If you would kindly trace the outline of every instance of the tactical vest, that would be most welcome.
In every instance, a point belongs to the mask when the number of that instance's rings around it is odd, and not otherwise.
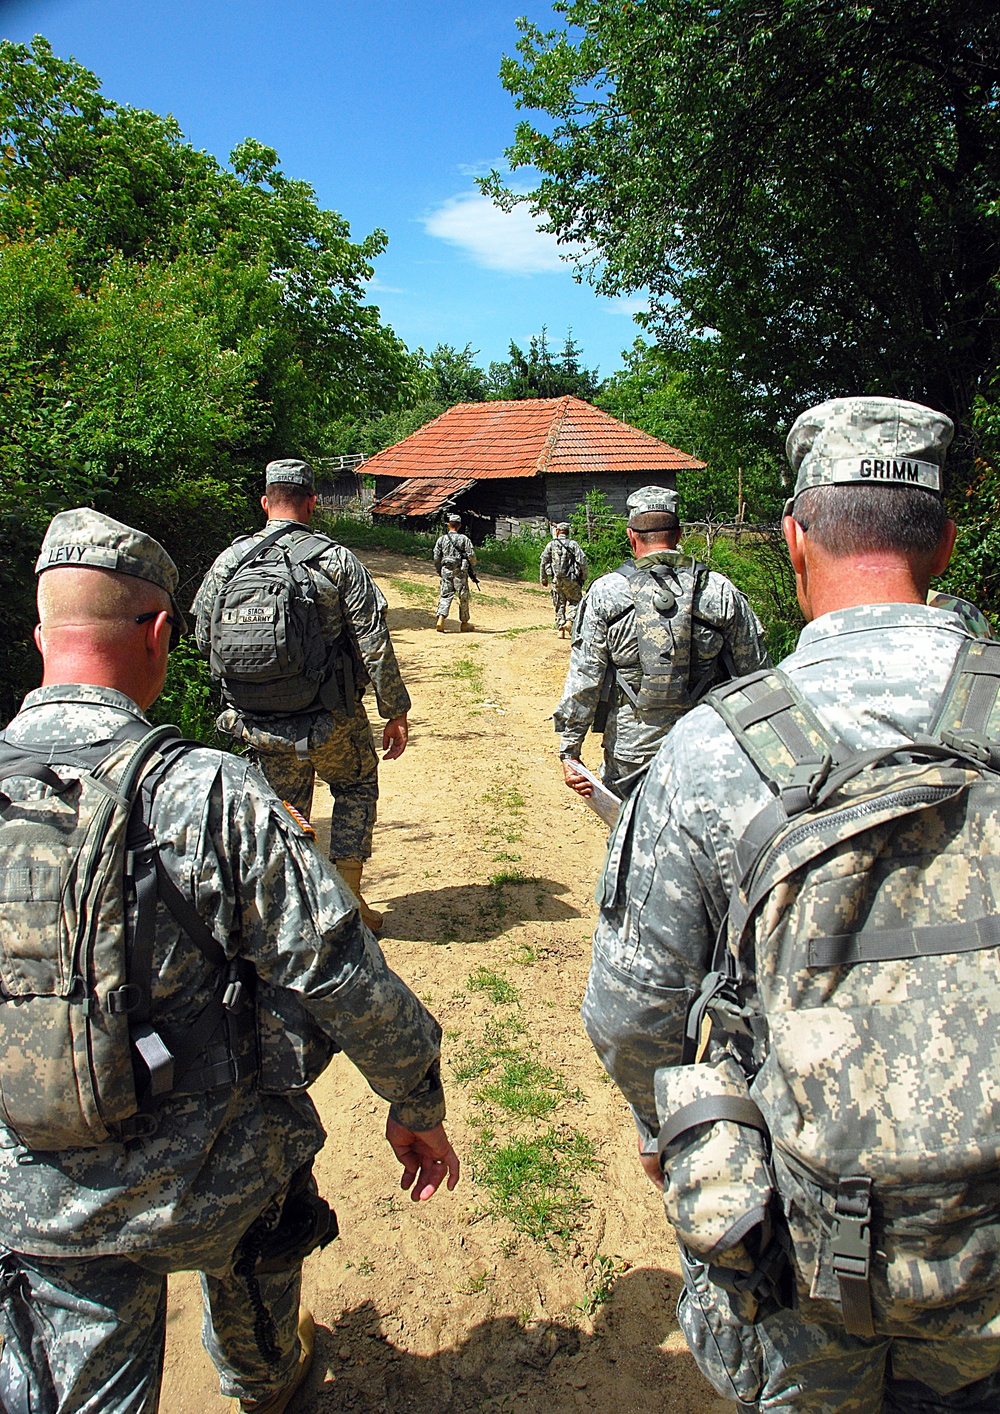
[[[305,565],[329,548],[331,541],[293,526],[283,526],[254,544],[233,566],[216,595],[212,610],[210,668],[214,677],[221,680],[228,704],[252,714],[294,714],[323,707],[354,713],[353,658],[347,646],[326,644],[316,602],[315,587]],[[296,537],[291,546],[280,543],[291,534]]]
[[[721,627],[698,615],[695,603],[710,573],[704,564],[676,565],[658,563],[641,568],[630,560],[614,571],[627,580],[635,608],[635,622],[642,679],[638,693],[619,672],[616,676],[618,687],[640,716],[675,709],[686,710],[696,705],[711,687],[733,676],[733,668],[721,636]],[[719,654],[706,660],[700,657],[694,635],[696,621],[720,632]]]
[[[0,1121],[30,1150],[87,1148],[154,1132],[156,1104],[168,1095],[200,1092],[232,1084],[257,1069],[251,968],[229,959],[195,908],[165,871],[149,823],[153,793],[174,760],[191,748],[174,727],[129,723],[110,740],[94,746],[20,744],[0,736],[0,1052]],[[182,929],[218,971],[214,994],[199,1015],[182,1027],[153,1026],[150,1014],[157,904],[164,903]],[[27,782],[39,782],[48,789],[24,792]]]
[[[979,1325],[1000,1312],[1000,840],[1000,642],[965,643],[927,736],[901,746],[853,752],[834,736],[781,671],[760,672],[719,689],[709,698],[774,794],[771,802],[751,823],[736,848],[740,875],[714,966],[689,1014],[684,1065],[656,1072],[667,1208],[682,1240],[729,1290],[777,1300],[788,1250],[800,1298],[829,1302],[853,1335],[887,1334],[914,1310],[975,1309]]]
[[[468,559],[463,547],[458,542],[458,537],[448,530],[445,534],[447,545],[443,548],[441,563],[443,568],[452,569],[468,564]]]

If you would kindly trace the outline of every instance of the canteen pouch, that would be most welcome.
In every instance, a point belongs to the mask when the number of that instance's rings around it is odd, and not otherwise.
[[[753,1272],[756,1262],[744,1239],[767,1222],[774,1189],[763,1116],[749,1096],[745,1078],[735,1058],[724,1055],[718,1063],[659,1068],[654,1077],[656,1105],[661,1124],[658,1146],[664,1177],[664,1205],[680,1243],[699,1261],[744,1272]],[[767,1232],[756,1234],[750,1246],[759,1250]]]

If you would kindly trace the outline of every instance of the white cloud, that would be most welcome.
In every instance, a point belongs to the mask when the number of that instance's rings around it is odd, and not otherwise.
[[[456,246],[485,268],[513,273],[526,274],[568,270],[561,253],[575,254],[575,247],[558,246],[554,235],[539,231],[525,203],[506,213],[481,193],[463,193],[450,198],[423,219],[427,233]]]
[[[605,304],[609,312],[625,315],[632,317],[636,314],[648,312],[650,308],[650,301],[648,297],[638,296],[620,296],[606,300]]]

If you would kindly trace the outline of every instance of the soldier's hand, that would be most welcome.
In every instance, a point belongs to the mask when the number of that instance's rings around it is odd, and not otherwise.
[[[383,760],[390,760],[401,756],[406,748],[408,740],[408,725],[406,713],[390,720],[384,726],[382,744],[384,752]]]
[[[593,784],[574,767],[574,758],[563,758],[562,763],[566,784],[584,798],[589,798],[593,793]]]
[[[386,1138],[403,1167],[400,1186],[405,1190],[409,1189],[412,1201],[425,1201],[431,1198],[446,1177],[449,1192],[455,1189],[461,1172],[459,1161],[441,1123],[430,1131],[418,1132],[409,1131],[389,1115],[386,1125]]]

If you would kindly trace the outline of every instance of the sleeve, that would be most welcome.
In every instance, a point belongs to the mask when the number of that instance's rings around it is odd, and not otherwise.
[[[551,572],[552,551],[551,547],[552,543],[550,539],[546,544],[541,551],[539,568],[540,582],[543,586],[547,586],[547,580]]]
[[[584,611],[578,623],[571,650],[570,662],[561,700],[553,714],[555,730],[560,733],[560,757],[579,757],[585,738],[594,718],[602,685],[610,663],[607,622],[598,599],[591,595],[584,600]]]
[[[433,551],[433,562],[436,570],[440,571],[442,559],[442,537],[438,537],[435,543]]]
[[[217,561],[206,574],[195,596],[191,609],[194,620],[194,632],[198,650],[204,658],[209,659],[211,651],[211,622],[214,603],[222,578]]]
[[[581,584],[585,580],[589,565],[585,552],[580,545],[576,542],[575,551],[577,562],[579,577]]]
[[[361,1071],[373,1089],[392,1104],[394,1117],[410,1129],[429,1130],[444,1117],[444,1102],[439,1073],[440,1027],[416,996],[388,966],[375,939],[362,924],[353,897],[256,773],[245,768],[243,789],[230,793],[225,827],[229,840],[239,842],[235,852],[214,851],[223,883],[226,857],[232,861],[233,886],[240,913],[240,950],[267,984],[294,992],[320,1026]]]
[[[477,562],[475,551],[472,541],[467,537],[465,537],[465,542],[467,547],[466,552],[466,556],[471,566],[475,566]]]
[[[705,880],[712,877],[714,866],[685,807],[683,790],[679,788],[668,737],[639,790],[629,798],[610,841],[604,872],[597,891],[600,912],[594,938],[591,968],[582,1010],[585,1027],[600,1059],[631,1106],[640,1136],[649,1140],[659,1128],[653,1086],[655,1070],[680,1063],[687,1010],[710,961],[725,898],[720,886],[707,907]]]
[[[764,638],[764,630],[746,596],[726,580],[723,591],[723,635],[728,652],[731,657],[735,676],[741,676],[771,665]]]
[[[345,623],[356,644],[374,689],[379,712],[386,719],[398,717],[409,711],[412,702],[403,683],[391,640],[385,621],[386,601],[368,571],[353,554],[344,551],[344,559],[329,571],[338,588]]]

